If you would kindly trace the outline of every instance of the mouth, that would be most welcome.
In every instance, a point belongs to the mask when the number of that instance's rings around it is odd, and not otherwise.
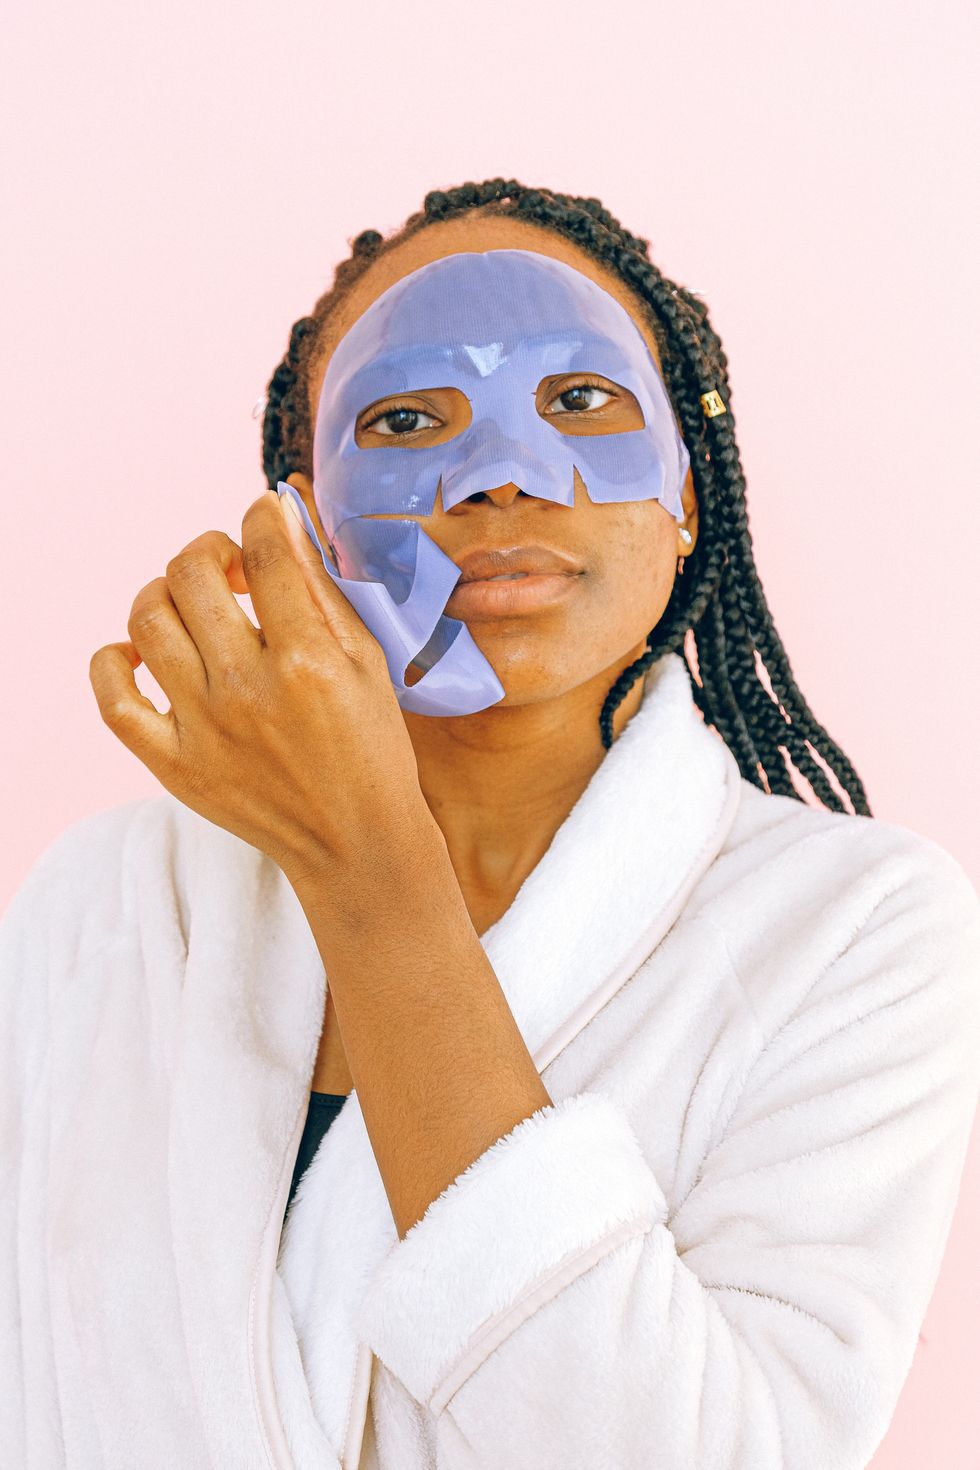
[[[473,548],[461,556],[458,562],[462,584],[514,577],[520,573],[528,576],[577,573],[583,570],[580,564],[566,553],[542,544],[525,544],[508,548],[498,547]]]
[[[458,582],[446,605],[445,614],[464,620],[471,620],[514,616],[536,611],[559,603],[572,595],[579,586],[583,572],[538,573],[516,572]]]

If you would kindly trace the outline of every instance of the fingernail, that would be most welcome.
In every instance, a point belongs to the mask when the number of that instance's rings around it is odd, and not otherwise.
[[[301,533],[306,534],[304,525],[298,508],[292,496],[284,493],[280,498],[280,505],[283,509],[284,513],[288,512],[287,518],[287,522],[292,521]]]

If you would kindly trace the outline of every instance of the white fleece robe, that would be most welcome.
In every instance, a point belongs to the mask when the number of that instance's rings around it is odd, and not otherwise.
[[[355,1091],[323,1140],[280,1232],[322,1025],[326,978],[304,912],[280,869],[260,852],[163,794],[76,820],[38,858],[0,923],[0,1462],[6,1470],[861,1470],[884,1436],[906,1379],[948,1238],[980,1086],[980,900],[962,868],[943,847],[900,826],[767,795],[743,779],[721,736],[701,721],[680,655],[670,654],[651,669],[643,701],[507,912],[481,940],[553,1100],[475,1159],[399,1242]]]

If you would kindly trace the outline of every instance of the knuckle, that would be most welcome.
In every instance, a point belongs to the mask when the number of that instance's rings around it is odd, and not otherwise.
[[[363,624],[345,624],[333,635],[345,655],[356,667],[370,673],[383,671],[387,674],[387,661],[381,644],[366,628]]]
[[[226,698],[236,703],[252,701],[256,694],[256,684],[253,674],[238,662],[224,663],[217,672],[216,686],[219,697]]]
[[[184,559],[190,561],[205,561],[214,559],[216,551],[235,544],[226,532],[216,529],[211,529],[192,539],[172,560],[172,563]]]
[[[373,655],[369,647],[356,631],[350,632],[343,630],[335,634],[336,641],[347,659],[359,669],[370,670],[372,665]]]
[[[161,602],[142,601],[134,605],[129,617],[127,628],[130,637],[134,643],[151,640],[164,626],[168,615],[168,606]]]
[[[384,674],[388,673],[388,666],[386,654],[380,642],[375,636],[365,629],[361,634],[358,641],[361,662],[368,668]]]
[[[242,559],[243,571],[247,579],[250,573],[260,572],[277,564],[285,559],[285,554],[280,544],[269,537],[263,537],[249,543],[243,552]]]
[[[169,560],[166,567],[166,578],[167,582],[195,584],[200,581],[204,572],[205,564],[212,559],[193,542]]]
[[[100,702],[100,712],[104,723],[115,729],[121,728],[133,723],[135,712],[132,703],[117,696],[111,696]]]
[[[163,608],[170,606],[171,600],[166,577],[157,577],[144,586],[136,595],[131,606],[128,625],[131,635],[135,620],[142,619],[148,612],[155,612],[158,616]]]
[[[197,538],[191,545],[198,543],[206,547],[215,547],[228,545],[233,546],[237,545],[227,533],[218,529],[210,529]]]
[[[288,681],[308,681],[321,677],[323,670],[323,662],[320,653],[299,641],[292,641],[282,652],[279,657],[279,670],[282,677]]]

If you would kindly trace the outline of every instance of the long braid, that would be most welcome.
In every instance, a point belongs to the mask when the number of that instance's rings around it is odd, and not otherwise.
[[[311,474],[312,442],[308,389],[326,334],[320,330],[373,260],[428,226],[473,210],[518,217],[567,239],[621,277],[643,309],[660,351],[665,382],[690,454],[700,533],[656,627],[648,634],[646,651],[620,674],[608,692],[598,718],[604,748],[613,745],[613,716],[637,679],[666,652],[679,651],[685,658],[694,700],[706,722],[716,728],[733,753],[743,776],[762,790],[803,799],[791,778],[791,767],[807,780],[817,798],[832,810],[848,811],[817,758],[832,772],[856,814],[871,815],[863,785],[846,754],[817,721],[795,681],[785,649],[774,626],[755,564],[724,347],[710,323],[707,306],[695,293],[667,279],[649,259],[649,242],[628,232],[597,198],[580,198],[498,178],[430,192],[400,230],[387,237],[368,229],[352,240],[352,255],[336,267],[333,285],[292,328],[286,354],[269,381],[263,431],[263,468],[270,488],[296,470]],[[728,412],[707,419],[700,397],[712,389],[720,393]]]

